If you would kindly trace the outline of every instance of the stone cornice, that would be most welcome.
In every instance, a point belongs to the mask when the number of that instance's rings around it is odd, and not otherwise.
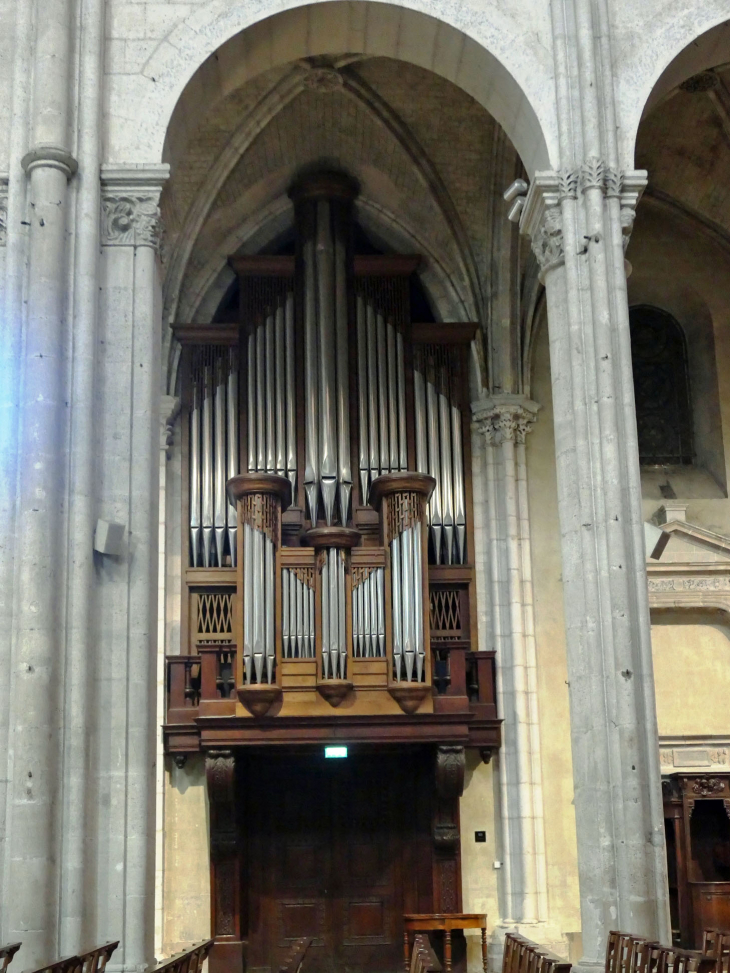
[[[516,444],[523,444],[536,419],[540,405],[522,395],[496,395],[472,403],[473,427],[484,435],[488,445],[500,445],[505,442],[512,442]]]

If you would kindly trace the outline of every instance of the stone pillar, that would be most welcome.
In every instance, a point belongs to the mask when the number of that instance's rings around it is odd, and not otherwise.
[[[628,316],[622,244],[645,180],[645,172],[618,173],[595,157],[578,167],[558,173],[536,173],[525,202],[520,228],[531,236],[547,292],[566,628],[583,945],[582,969],[602,967],[607,931],[618,928],[668,943],[668,902],[658,750]]]
[[[497,657],[499,711],[503,722],[503,746],[498,754],[502,837],[501,914],[499,927],[521,927],[547,921],[547,895],[540,744],[537,698],[533,595],[525,451],[525,438],[535,420],[538,406],[521,395],[499,395],[473,404],[474,426],[485,438],[486,503],[489,510],[488,543],[494,617],[493,634]],[[525,933],[544,942],[533,929]]]
[[[128,524],[128,548],[124,557],[99,566],[99,621],[105,633],[102,664],[109,676],[99,700],[109,738],[98,784],[102,794],[108,794],[108,810],[100,811],[99,829],[106,843],[98,877],[104,891],[104,913],[98,923],[106,938],[121,939],[113,969],[138,970],[150,962],[153,953],[156,744],[155,739],[155,687],[158,587],[161,346],[161,306],[158,254],[160,234],[159,197],[168,166],[105,168],[102,173],[102,354],[99,371],[104,392],[100,515]]]
[[[52,960],[58,949],[60,827],[56,811],[61,793],[64,669],[64,567],[67,484],[64,463],[68,442],[67,354],[68,182],[78,168],[69,151],[70,53],[72,25],[72,0],[47,0],[36,12],[32,74],[31,147],[21,161],[27,176],[29,238],[25,340],[20,363],[20,433],[18,441],[18,488],[14,565],[14,591],[8,756],[10,785],[7,854],[3,895],[7,908],[6,937],[24,941],[17,963],[29,968]]]

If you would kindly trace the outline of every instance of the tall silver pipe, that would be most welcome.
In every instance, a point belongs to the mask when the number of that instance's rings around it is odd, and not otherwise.
[[[370,458],[370,477],[371,481],[380,474],[380,463],[378,421],[378,386],[377,363],[378,354],[377,349],[376,319],[374,310],[369,303],[366,308],[367,355],[368,361],[368,423]]]
[[[440,475],[438,400],[437,392],[429,377],[426,383],[427,424],[428,444],[428,473],[436,479],[436,484],[430,501],[431,513],[431,531],[433,540],[436,564],[441,563],[442,529],[442,514],[439,479]]]
[[[331,208],[328,200],[318,200],[316,204],[317,218],[316,272],[317,280],[319,338],[319,413],[320,435],[320,471],[322,496],[326,523],[332,525],[337,489],[338,461],[337,456],[337,414],[336,391],[337,371],[336,352],[334,248],[331,229]]]
[[[404,360],[404,346],[402,334],[397,330],[396,337],[398,383],[398,418],[399,440],[399,467],[401,471],[406,471],[408,467],[407,448],[406,417],[405,365]]]
[[[337,403],[337,442],[339,497],[340,514],[342,526],[347,524],[352,486],[352,475],[350,451],[349,390],[348,335],[348,310],[346,264],[346,249],[342,222],[338,218],[335,222],[335,244],[334,248],[336,347]]]
[[[236,349],[230,348],[228,356],[227,398],[227,445],[228,479],[239,473],[238,411],[238,357]],[[235,568],[237,562],[237,513],[235,505],[228,501],[227,512],[228,534],[231,563]]]
[[[462,564],[466,562],[466,525],[465,502],[464,466],[462,440],[462,420],[460,408],[452,403],[451,408],[451,420],[453,467],[454,477],[454,516],[458,553],[458,561]]]
[[[362,296],[358,295],[356,301],[357,350],[358,356],[358,401],[359,423],[359,465],[361,496],[362,505],[367,503],[369,492],[369,452],[368,429],[367,386],[367,343],[365,309]]]
[[[418,682],[422,682],[425,656],[423,621],[422,554],[422,525],[418,523],[412,527],[413,553],[414,629],[414,641],[416,665],[416,678]]]
[[[281,611],[282,615],[282,656],[286,658],[290,657],[290,601],[289,597],[290,579],[290,570],[285,568],[282,571],[282,607]]]
[[[329,548],[328,552],[329,568],[329,604],[330,626],[330,667],[333,678],[340,678],[339,660],[340,662],[339,641],[339,574],[338,557],[339,553],[336,548]]]
[[[304,269],[305,379],[305,467],[304,482],[312,523],[316,524],[318,514],[320,487],[319,438],[318,415],[319,402],[318,379],[317,324],[316,280],[315,271],[315,240],[309,236],[303,243]]]
[[[275,387],[276,391],[275,412],[275,470],[278,475],[285,476],[287,471],[286,458],[286,436],[285,423],[287,390],[286,385],[285,336],[285,309],[280,303],[276,308],[274,328]],[[273,395],[273,388],[269,388],[269,395]]]
[[[264,621],[265,599],[263,533],[252,527],[251,534],[253,553],[253,565],[252,570],[254,585],[252,592],[253,620],[253,659],[256,682],[260,684],[262,680],[263,665],[265,648],[265,625]]]
[[[441,463],[440,490],[442,509],[445,560],[448,565],[452,563],[454,537],[453,484],[451,438],[451,425],[450,404],[445,394],[440,390],[438,396],[439,410],[440,456]]]
[[[427,411],[425,381],[424,376],[420,368],[414,368],[413,378],[414,382],[415,426],[416,468],[417,472],[428,473],[427,426]],[[429,513],[432,506],[429,501]]]
[[[266,472],[275,474],[276,468],[275,444],[276,428],[276,372],[275,349],[275,323],[274,312],[272,311],[266,316],[265,334],[266,384],[264,390],[264,395],[266,414]]]
[[[330,600],[329,561],[328,552],[326,552],[322,568],[321,581],[321,614],[323,678],[326,679],[330,678]]]
[[[275,555],[273,541],[267,536],[263,534],[265,549],[265,601],[266,609],[265,632],[266,674],[268,683],[272,684],[275,659]]]
[[[252,472],[258,470],[257,451],[257,393],[256,386],[257,364],[257,351],[256,330],[252,330],[248,338],[248,358],[247,365],[248,381],[247,394],[248,412],[247,416],[248,432],[248,471]]]
[[[214,514],[213,493],[214,484],[213,479],[213,380],[211,364],[204,365],[204,385],[202,415],[202,510],[203,542],[203,562],[205,567],[212,567],[212,549]]]
[[[306,592],[306,588],[301,579],[296,578],[297,630],[297,654],[300,658],[306,654],[308,620]]]
[[[403,592],[401,573],[400,538],[397,536],[392,539],[390,546],[391,562],[391,590],[393,633],[393,658],[396,680],[400,681],[402,677],[403,647],[402,607],[401,598]]]
[[[252,676],[252,666],[254,635],[254,606],[253,601],[254,583],[253,530],[249,524],[244,523],[244,602],[243,621],[244,643],[243,647],[245,678],[247,684],[251,682]]]
[[[214,421],[214,491],[215,561],[219,567],[223,566],[225,539],[227,528],[227,512],[226,481],[227,477],[226,460],[226,414],[227,380],[223,357],[220,353],[215,360]]]
[[[385,657],[385,613],[384,590],[384,573],[383,568],[377,568],[372,572],[375,577],[376,594],[377,602],[377,651],[373,654],[379,657]]]
[[[296,439],[295,358],[294,317],[294,296],[291,292],[286,294],[285,315],[285,359],[286,381],[285,385],[286,421],[286,465],[287,475],[292,485],[292,497],[296,497],[297,450]]]
[[[308,643],[309,647],[307,653],[307,657],[311,658],[315,658],[315,593],[313,588],[308,588],[308,626],[307,630],[308,634]],[[307,589],[305,589],[305,598],[307,593]]]
[[[196,381],[193,386],[193,394],[192,407],[190,415],[190,531],[191,559],[193,567],[198,566],[200,559],[201,498],[200,469],[200,392],[200,383]]]
[[[390,468],[389,435],[388,394],[387,345],[385,323],[383,315],[377,312],[376,319],[377,349],[378,395],[380,469],[381,473],[389,472]]]
[[[413,571],[412,558],[413,554],[411,536],[412,528],[408,527],[400,536],[401,566],[403,585],[403,648],[406,676],[406,680],[410,682],[412,678],[415,658],[414,631],[413,616],[414,610]]]
[[[352,635],[353,657],[360,657],[359,642],[359,595],[361,584],[352,586]]]
[[[302,583],[292,570],[290,576],[291,580],[290,585],[292,608],[291,608],[293,628],[292,637],[292,655],[299,659],[302,653],[302,646],[304,639],[304,633],[303,629],[304,619],[302,608]]]
[[[257,471],[266,471],[266,332],[265,325],[259,325],[256,330],[256,421],[257,443]]]
[[[336,551],[338,602],[338,621],[339,675],[343,680],[346,676],[347,645],[346,630],[346,599],[345,576],[345,560],[343,552]]]
[[[398,434],[398,413],[399,407],[397,383],[397,377],[398,365],[396,351],[396,340],[395,329],[391,323],[386,323],[387,351],[388,397],[389,439],[390,450],[389,457],[389,466],[391,472],[398,470],[400,464]]]

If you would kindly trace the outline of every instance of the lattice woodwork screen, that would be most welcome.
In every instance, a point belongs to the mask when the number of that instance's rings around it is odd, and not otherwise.
[[[430,615],[431,635],[432,639],[437,640],[460,639],[462,630],[460,589],[437,588],[430,591]]]
[[[233,639],[233,624],[232,620],[233,604],[233,592],[200,592],[196,594],[197,606],[196,613],[195,642],[200,643],[212,642],[225,643],[231,643]]]

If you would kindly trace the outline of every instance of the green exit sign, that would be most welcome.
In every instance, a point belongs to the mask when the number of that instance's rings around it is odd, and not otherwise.
[[[348,754],[348,748],[345,746],[325,746],[324,753],[325,758],[347,758]]]

